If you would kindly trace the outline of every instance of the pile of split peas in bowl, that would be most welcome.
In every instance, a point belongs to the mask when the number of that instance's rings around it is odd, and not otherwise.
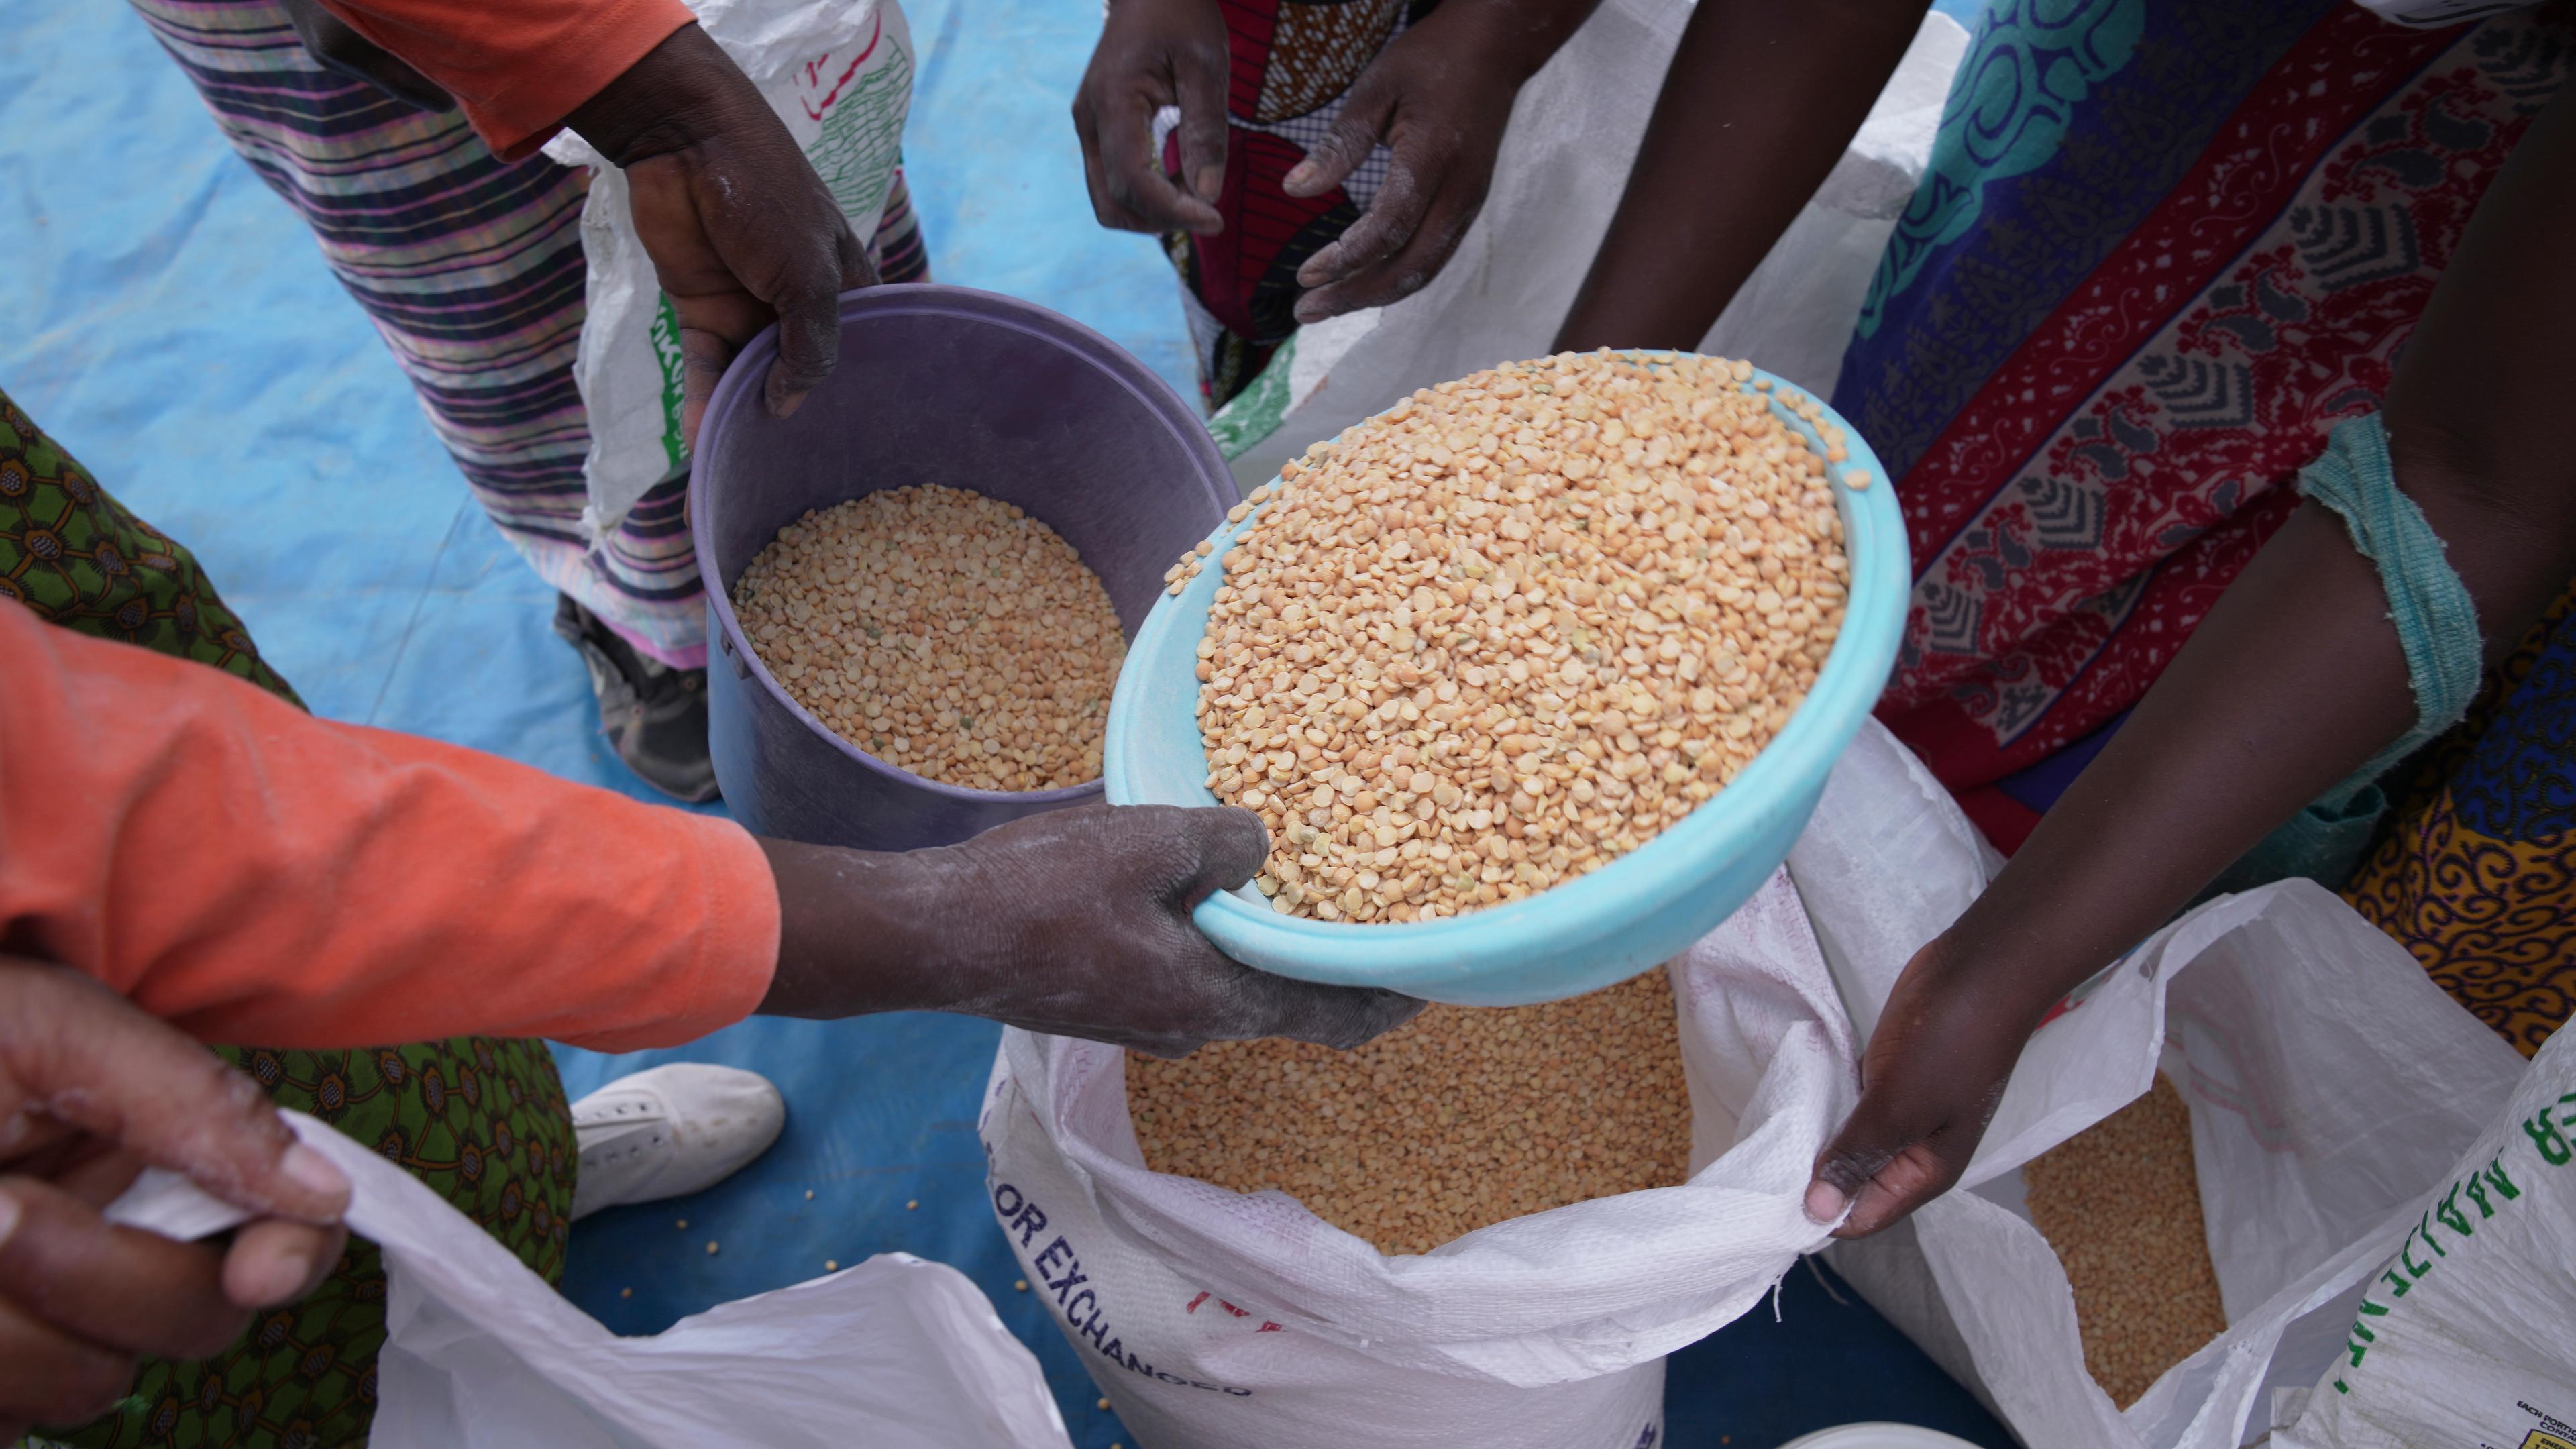
[[[1280,913],[1361,923],[1436,919],[1531,895],[1631,852],[1721,790],[1781,730],[1811,687],[1842,626],[1851,573],[1829,465],[1843,461],[1835,433],[1821,454],[1775,416],[1745,364],[1709,357],[1594,353],[1514,364],[1423,391],[1289,465],[1247,505],[1259,510],[1229,548],[1199,654],[1198,716],[1215,795],[1262,814],[1274,846],[1258,887]],[[1194,555],[1174,567],[1175,588],[1204,563]]]

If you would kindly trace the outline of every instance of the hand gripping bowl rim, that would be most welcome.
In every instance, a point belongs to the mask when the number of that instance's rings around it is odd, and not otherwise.
[[[1847,457],[1827,466],[1844,523],[1851,576],[1843,624],[1815,683],[1787,724],[1727,786],[1633,852],[1532,896],[1429,922],[1329,922],[1280,914],[1250,884],[1213,894],[1194,911],[1194,922],[1227,955],[1276,974],[1330,984],[1372,986],[1440,999],[1491,1002],[1491,993],[1474,988],[1480,977],[1509,974],[1539,940],[1555,945],[1611,941],[1628,925],[1707,885],[1722,864],[1785,812],[1808,812],[1821,783],[1874,706],[1894,666],[1911,586],[1907,539],[1894,492],[1874,452],[1851,425],[1818,398],[1826,424],[1843,429]],[[1185,633],[1182,655],[1192,661],[1223,574],[1223,554],[1273,499],[1211,533],[1210,563],[1177,594],[1158,599],[1129,648],[1109,710],[1103,779],[1109,803],[1220,804],[1202,785],[1188,801],[1145,799],[1137,785],[1145,675],[1176,633]],[[1790,410],[1789,402],[1810,399],[1806,391],[1755,367],[1742,390],[1767,379],[1772,413],[1821,451],[1820,431]],[[1514,993],[1532,1002],[1615,984],[1578,975],[1538,994]],[[1857,490],[1843,481],[1858,470],[1871,481]]]

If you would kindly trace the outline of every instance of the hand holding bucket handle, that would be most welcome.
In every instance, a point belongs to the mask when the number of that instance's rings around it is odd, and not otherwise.
[[[627,176],[634,229],[678,318],[683,365],[683,437],[693,449],[706,402],[735,352],[774,320],[780,327],[779,355],[766,377],[765,402],[772,415],[786,417],[831,370],[838,354],[838,294],[877,282],[866,252],[830,192],[755,86],[701,27],[694,23],[678,28],[561,119]],[[415,66],[372,41],[317,0],[285,0],[285,9],[307,51],[325,67],[375,86],[404,105],[431,111],[452,110],[456,100]]]
[[[683,433],[693,448],[706,405],[733,354],[774,320],[779,325],[779,353],[766,378],[764,398],[770,414],[784,418],[831,372],[839,349],[838,295],[877,282],[865,251],[830,192],[758,90],[701,28],[683,26],[565,119],[570,126],[627,174],[633,223],[678,320],[683,364]]]

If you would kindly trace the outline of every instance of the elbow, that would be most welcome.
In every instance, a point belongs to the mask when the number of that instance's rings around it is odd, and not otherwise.
[[[2391,463],[2400,486],[2429,515],[2450,515],[2471,526],[2514,533],[2559,555],[2576,553],[2576,450],[2541,431],[2457,427],[2426,419],[2410,419],[2393,409],[2385,419]]]

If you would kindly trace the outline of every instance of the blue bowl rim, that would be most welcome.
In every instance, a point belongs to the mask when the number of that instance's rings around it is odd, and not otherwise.
[[[1477,978],[1492,968],[1479,961],[1494,940],[1542,927],[1550,939],[1599,940],[1670,902],[1702,875],[1686,866],[1687,856],[1720,848],[1739,820],[1793,800],[1802,781],[1823,779],[1874,707],[1895,664],[1911,583],[1906,533],[1887,473],[1858,430],[1820,398],[1757,367],[1741,386],[1748,392],[1767,379],[1773,411],[1783,422],[1820,442],[1822,429],[1793,413],[1791,403],[1812,400],[1844,435],[1845,462],[1827,465],[1845,507],[1846,549],[1853,563],[1844,624],[1814,686],[1787,724],[1723,790],[1651,840],[1607,865],[1533,896],[1430,922],[1350,923],[1291,917],[1245,898],[1250,886],[1214,893],[1199,905],[1193,919],[1216,944],[1279,974],[1334,984],[1433,989]],[[1194,589],[1161,599],[1140,629],[1121,674],[1143,670],[1161,635],[1186,627],[1202,633],[1226,547],[1258,514],[1259,508],[1210,535],[1219,567],[1202,573],[1204,596],[1193,604]],[[1140,803],[1125,759],[1142,690],[1122,688],[1113,696],[1103,771],[1111,804]],[[1855,470],[1868,474],[1869,485],[1853,489],[1846,480]]]
[[[1162,381],[1118,344],[1085,324],[1018,297],[955,285],[923,282],[858,288],[839,296],[838,315],[844,323],[855,315],[884,316],[931,313],[1002,327],[1045,339],[1085,358],[1142,400],[1200,458],[1204,481],[1232,494],[1231,474],[1206,430]],[[931,780],[851,744],[794,698],[750,645],[713,564],[715,509],[702,505],[701,478],[722,473],[710,450],[700,447],[707,460],[692,459],[690,523],[692,545],[715,623],[710,643],[725,659],[709,658],[710,668],[737,668],[818,738],[858,765],[943,798],[1042,807],[1104,797],[1106,773],[1075,785],[1035,791],[995,791]],[[736,353],[711,396],[699,429],[701,445],[744,407],[760,405],[769,361],[777,355],[778,326],[773,322]],[[1144,634],[1141,624],[1128,649]]]

